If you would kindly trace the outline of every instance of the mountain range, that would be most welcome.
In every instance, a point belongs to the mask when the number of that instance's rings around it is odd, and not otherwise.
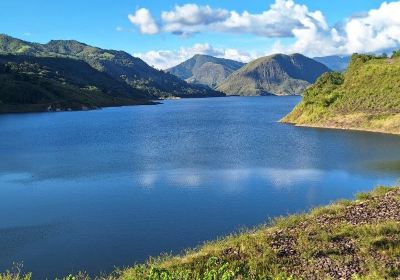
[[[45,44],[33,43],[0,34],[0,112],[58,110],[73,110],[81,108],[93,108],[109,106],[139,104],[150,104],[151,100],[178,97],[208,97],[232,95],[252,96],[263,95],[299,95],[323,73],[331,71],[324,63],[335,69],[343,69],[346,65],[346,57],[320,57],[315,60],[299,54],[288,55],[278,54],[259,58],[246,64],[237,61],[205,55],[197,55],[165,71],[158,70],[148,65],[142,60],[123,51],[107,50],[92,46],[73,40],[53,40]]]
[[[0,90],[0,111],[8,111],[43,110],[43,108],[74,109],[78,107],[98,107],[131,104],[146,104],[153,99],[173,97],[196,97],[223,96],[225,95],[207,87],[190,84],[171,74],[152,68],[143,61],[123,51],[107,50],[91,46],[72,40],[53,40],[46,44],[33,43],[14,38],[3,34],[0,38],[0,62],[2,66]],[[90,88],[90,98],[84,97]],[[25,98],[30,95],[35,96],[34,98]]]
[[[300,54],[287,55],[279,54],[263,57],[246,64],[237,61],[226,59],[213,57],[208,55],[196,55],[180,64],[167,70],[166,71],[190,83],[202,85],[215,89],[229,95],[255,96],[260,95],[299,95],[323,73],[331,71],[327,66],[317,61]]]

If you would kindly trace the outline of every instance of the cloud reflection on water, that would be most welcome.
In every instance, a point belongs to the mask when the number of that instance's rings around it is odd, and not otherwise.
[[[323,176],[326,171],[315,169],[292,169],[270,168],[256,168],[254,169],[236,169],[206,170],[184,169],[145,173],[139,176],[135,183],[141,187],[149,188],[164,184],[181,188],[206,187],[216,186],[220,185],[224,192],[240,192],[240,190],[250,185],[253,180],[261,181],[278,189],[289,189],[296,185],[296,183],[312,182],[316,182]]]

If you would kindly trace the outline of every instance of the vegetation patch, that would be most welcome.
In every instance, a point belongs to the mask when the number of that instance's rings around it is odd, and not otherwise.
[[[397,50],[392,57],[354,54],[352,58],[348,69],[345,73],[325,73],[311,86],[305,92],[302,102],[288,115],[281,121],[303,126],[325,127],[334,128],[364,130],[400,134],[400,82],[398,78],[400,74],[400,57]]]

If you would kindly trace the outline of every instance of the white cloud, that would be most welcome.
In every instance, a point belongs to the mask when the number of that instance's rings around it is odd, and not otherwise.
[[[346,47],[349,52],[373,51],[388,48],[398,47],[400,43],[400,0],[399,2],[383,3],[378,9],[370,10],[366,16],[353,18],[347,21],[345,28],[346,36]]]
[[[229,16],[229,12],[225,10],[221,9],[212,9],[208,6],[199,6],[195,4],[187,4],[180,6],[175,6],[175,9],[171,11],[163,11],[161,14],[161,18],[164,24],[163,28],[165,32],[169,32],[177,34],[186,34],[195,33],[201,31],[207,27],[207,25],[226,20]]]
[[[155,34],[159,32],[159,29],[157,24],[151,14],[149,10],[144,8],[139,8],[141,9],[136,10],[135,14],[132,14],[128,15],[129,20],[135,25],[139,27],[141,33],[148,34]]]
[[[323,174],[323,171],[316,169],[277,169],[273,168],[269,169],[263,169],[261,175],[275,187],[280,189],[294,187],[295,183],[302,182],[314,182],[318,181]]]
[[[216,32],[243,33],[248,33],[260,36],[273,37],[293,37],[292,30],[298,27],[304,27],[309,20],[326,25],[326,24],[321,12],[309,12],[305,5],[296,4],[293,0],[277,0],[269,9],[259,14],[251,14],[246,11],[240,13],[223,9],[213,9],[209,6],[199,6],[196,4],[186,4],[181,6],[177,5],[173,10],[161,12],[161,23],[160,28],[154,29],[152,33],[147,31],[147,24],[142,20],[137,20],[138,17],[147,19],[152,18],[151,22],[155,23],[153,18],[148,10],[142,8],[136,11],[135,20],[130,20],[136,25],[140,27],[142,33],[151,34],[159,32],[165,32],[182,35],[189,35],[201,32],[207,32],[211,31]]]
[[[134,55],[141,58],[148,63],[148,64],[160,69],[166,69],[176,65],[192,57],[197,54],[203,54],[230,59],[236,60],[238,61],[247,62],[260,56],[261,55],[253,51],[252,53],[240,50],[228,48],[228,49],[219,48],[215,48],[207,43],[202,44],[196,44],[190,47],[184,48],[183,47],[177,50],[154,50],[144,53],[135,53]]]
[[[256,56],[279,52],[286,53],[292,53],[297,52],[312,56],[351,54],[355,52],[378,52],[400,47],[400,1],[384,2],[377,8],[339,22],[333,26],[329,26],[325,19],[324,14],[320,11],[311,11],[307,6],[295,3],[294,0],[276,0],[266,11],[256,14],[252,14],[246,11],[241,12],[218,9],[214,9],[208,6],[199,6],[195,4],[188,4],[176,7],[170,11],[165,11],[161,13],[159,26],[155,21],[148,10],[142,9],[136,10],[134,23],[138,25],[143,33],[153,34],[164,32],[183,35],[211,32],[246,34],[252,34],[260,37],[277,38],[276,42],[263,53],[244,52],[236,49],[214,49],[209,45],[204,49],[195,47],[171,51],[153,51],[140,55],[151,64],[164,68],[176,64],[189,57],[196,52],[209,54],[222,57],[245,61]],[[282,44],[280,38],[286,38],[292,36],[293,44]]]
[[[299,52],[314,55],[349,54],[355,53],[376,52],[400,46],[400,1],[388,3],[384,1],[378,9],[373,9],[366,13],[346,20],[337,25],[340,27],[327,27],[323,28],[310,22],[307,28],[297,28],[292,31],[295,37],[295,43],[287,48],[286,51],[293,52]]]

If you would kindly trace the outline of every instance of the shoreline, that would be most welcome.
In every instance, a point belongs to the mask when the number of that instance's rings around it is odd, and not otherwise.
[[[58,108],[54,107],[54,109],[48,110],[48,107],[56,105],[57,104],[19,104],[15,105],[11,104],[0,104],[0,115],[15,114],[43,113],[70,112],[90,111],[95,110],[100,110],[104,108],[115,108],[128,106],[157,105],[163,104],[163,101],[175,101],[191,99],[219,98],[250,97],[248,98],[264,97],[298,97],[298,95],[283,95],[251,96],[229,95],[224,96],[190,96],[184,97],[162,98],[138,101],[137,103],[127,104],[122,104],[118,105],[114,104],[104,106],[88,107],[82,104],[81,108],[72,108],[68,107]],[[28,109],[25,108],[28,107]]]
[[[348,131],[361,132],[365,132],[382,134],[395,135],[400,135],[400,132],[391,132],[383,130],[377,129],[368,129],[353,127],[340,127],[331,125],[305,124],[301,124],[290,122],[281,121],[281,120],[277,122],[279,122],[283,124],[291,125],[296,127],[307,128],[329,129],[334,130]]]
[[[49,113],[72,112],[81,112],[99,110],[107,108],[115,108],[129,106],[138,106],[157,105],[162,104],[161,100],[151,100],[129,104],[124,104],[118,105],[114,104],[103,106],[98,106],[88,107],[83,105],[79,108],[74,108],[68,107],[49,109],[49,107],[54,106],[54,104],[48,105],[50,104],[29,104],[27,109],[19,109],[20,105],[10,105],[4,104],[5,109],[0,106],[0,115],[19,114],[43,113]],[[20,106],[23,107],[25,106]]]

